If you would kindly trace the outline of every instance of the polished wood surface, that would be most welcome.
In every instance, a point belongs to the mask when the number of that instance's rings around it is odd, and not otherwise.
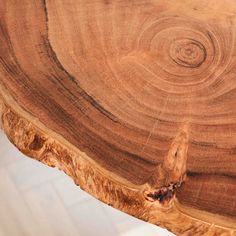
[[[8,0],[0,4],[0,83],[2,126],[11,141],[24,153],[51,166],[56,166],[68,174],[85,190],[101,200],[146,221],[166,227],[176,233],[184,235],[221,235],[236,234],[236,62],[235,58],[236,12],[236,4],[234,0],[220,1],[168,1],[152,0],[124,1],[86,0],[50,1]]]

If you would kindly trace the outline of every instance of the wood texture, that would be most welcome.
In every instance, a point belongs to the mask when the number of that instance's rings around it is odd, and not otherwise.
[[[149,0],[127,1],[84,0],[52,1],[7,0],[0,4],[0,85],[2,126],[9,138],[21,151],[37,160],[63,170],[74,179],[77,184],[97,198],[121,210],[147,221],[163,226],[180,235],[236,235],[236,78],[235,44],[236,22],[236,4],[234,0],[220,1],[154,1]]]

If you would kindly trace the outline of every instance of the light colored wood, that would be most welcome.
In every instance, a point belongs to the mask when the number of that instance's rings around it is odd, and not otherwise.
[[[234,0],[220,1],[160,1],[156,0],[124,1],[48,1],[33,2],[25,0],[20,3],[13,1],[4,2],[0,7],[0,83],[2,127],[12,142],[25,154],[50,166],[55,166],[67,173],[82,188],[102,201],[139,218],[167,228],[178,235],[236,235],[236,151],[236,131],[235,28],[236,4]]]
[[[34,235],[55,236],[62,236],[66,235],[73,236],[107,235],[120,236],[126,235],[133,236],[142,236],[141,231],[138,235],[135,231],[146,230],[148,236],[165,235],[174,235],[165,230],[137,219],[110,207],[95,199],[75,185],[71,179],[63,173],[55,169],[50,168],[23,155],[10,143],[0,129],[0,186],[1,190],[0,199],[0,236],[30,236]],[[87,224],[94,225],[88,228]]]

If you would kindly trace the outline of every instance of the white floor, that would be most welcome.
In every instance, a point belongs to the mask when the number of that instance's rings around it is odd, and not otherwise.
[[[81,190],[73,184],[72,180],[63,173],[55,169],[47,167],[40,163],[24,156],[9,142],[4,134],[0,130],[0,236],[77,236],[158,236],[162,236],[174,235],[167,231],[150,224],[143,222],[110,207],[100,202]]]

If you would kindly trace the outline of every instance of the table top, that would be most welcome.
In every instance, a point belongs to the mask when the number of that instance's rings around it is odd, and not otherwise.
[[[102,201],[139,218],[167,228],[178,234],[194,235],[231,233],[236,235],[236,102],[235,20],[236,12],[236,4],[234,0],[220,1],[175,1],[145,0],[135,1],[73,0],[52,2],[47,0],[35,2],[24,0],[20,3],[4,2],[0,7],[0,91],[2,126],[11,141],[25,154],[50,166],[55,166],[67,173],[83,189]]]

